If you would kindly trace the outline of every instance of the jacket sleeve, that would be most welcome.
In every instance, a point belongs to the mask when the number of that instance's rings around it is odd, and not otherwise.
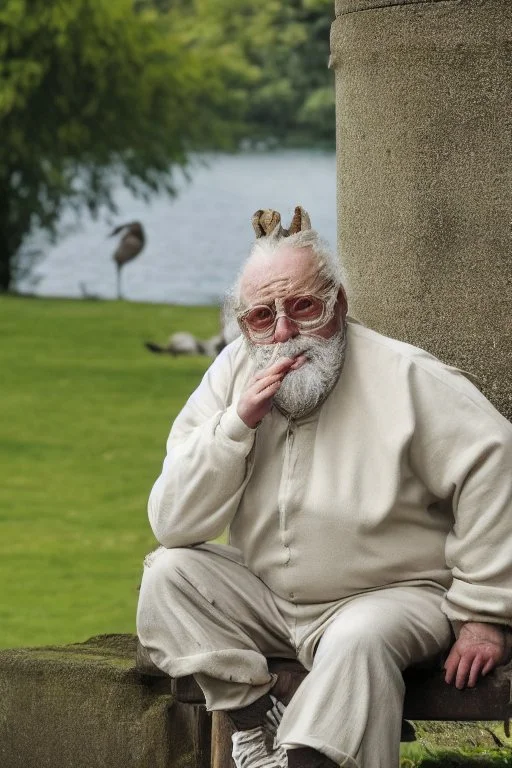
[[[411,460],[425,484],[438,498],[451,501],[453,513],[453,526],[447,537],[445,551],[446,561],[454,579],[443,601],[443,610],[451,621],[480,621],[512,625],[512,426],[490,403],[485,397],[456,370],[439,365],[438,369],[413,369],[411,373],[411,388],[416,416],[416,426],[411,445]]]
[[[198,389],[194,392],[173,424],[167,443],[167,452],[162,471],[151,492],[148,508],[150,524],[157,540],[167,548],[188,546],[206,541],[219,536],[233,518],[249,475],[249,456],[254,442],[255,430],[248,428],[238,415],[233,395],[233,350],[228,347],[222,352],[206,373]]]

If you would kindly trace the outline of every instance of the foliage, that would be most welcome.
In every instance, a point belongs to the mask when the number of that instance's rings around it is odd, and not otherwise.
[[[63,206],[73,206],[78,212],[85,204],[94,215],[103,206],[113,207],[112,190],[120,181],[142,196],[165,190],[173,194],[172,167],[186,165],[190,150],[231,147],[243,140],[271,144],[334,144],[334,90],[331,73],[327,68],[333,0],[292,0],[284,4],[276,0],[41,0],[4,0],[0,13],[0,291],[8,289],[14,272],[22,263],[22,243],[37,225],[53,233]]]
[[[1,404],[0,464],[2,468],[0,534],[0,645],[4,647],[72,642],[100,633],[133,632],[142,558],[156,545],[146,515],[147,496],[161,468],[169,426],[211,361],[207,357],[174,358],[149,354],[142,342],[147,339],[162,341],[173,332],[185,329],[205,339],[219,331],[219,313],[216,308],[177,307],[118,302],[47,300],[4,296],[0,298],[0,326],[4,329],[0,356]]]
[[[186,45],[175,4],[159,0],[163,15],[154,4],[133,6],[133,0],[4,0],[0,13],[0,290],[9,288],[15,256],[28,232],[36,225],[52,229],[65,203],[80,209],[85,203],[94,214],[103,205],[112,206],[112,185],[119,180],[140,194],[172,189],[171,165],[185,165],[188,151],[210,145],[225,146],[229,139],[229,120],[236,126],[239,97],[235,89],[224,89],[223,71],[234,66],[233,62],[226,63],[212,48]],[[238,85],[244,81],[239,71]]]
[[[202,46],[213,43],[221,55],[230,56],[237,52],[236,61],[244,60],[251,69],[245,70],[244,111],[246,122],[245,135],[253,140],[295,145],[334,145],[335,123],[335,101],[333,75],[328,69],[330,26],[335,6],[333,0],[291,0],[285,4],[277,0],[196,0],[189,4],[189,18],[194,22],[191,26],[191,39]]]
[[[441,750],[434,755],[429,756],[425,756],[419,760],[404,758],[400,761],[400,768],[505,768],[505,766],[512,766],[512,757],[510,749],[497,749],[484,751],[474,750],[473,754],[466,751],[457,751],[453,750],[447,751]]]
[[[455,722],[423,721],[414,723],[418,741],[402,744],[400,752],[400,768],[497,768],[505,766],[512,766],[512,740],[505,734],[503,724],[495,722]]]

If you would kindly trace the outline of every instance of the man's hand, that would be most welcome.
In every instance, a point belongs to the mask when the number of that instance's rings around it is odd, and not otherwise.
[[[445,681],[450,684],[454,682],[457,689],[462,689],[466,685],[471,688],[475,686],[480,675],[484,676],[496,666],[506,661],[507,655],[507,644],[504,628],[495,624],[475,622],[468,622],[462,625],[458,638],[452,647],[444,665],[445,673]]]
[[[305,355],[300,355],[296,358],[284,357],[258,372],[251,378],[245,391],[240,398],[237,408],[238,415],[248,427],[255,428],[272,407],[272,401],[280,386],[283,379],[290,370],[297,370],[307,359]]]

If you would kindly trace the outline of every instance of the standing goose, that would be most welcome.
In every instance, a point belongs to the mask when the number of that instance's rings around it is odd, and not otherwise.
[[[116,235],[120,232],[125,231],[112,258],[116,262],[117,268],[117,293],[118,299],[122,299],[121,290],[121,269],[123,265],[137,257],[142,250],[145,244],[145,235],[141,222],[136,221],[116,227],[110,234],[109,237]]]

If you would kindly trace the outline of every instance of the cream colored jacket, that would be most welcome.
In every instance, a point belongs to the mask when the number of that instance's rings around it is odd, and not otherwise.
[[[172,426],[162,473],[154,485],[149,502],[149,518],[156,537],[167,548],[195,545],[218,536],[229,525],[230,543],[242,551],[246,565],[277,594],[296,603],[325,602],[390,585],[435,584],[447,590],[443,609],[450,619],[512,623],[512,426],[462,374],[419,349],[383,336],[360,325],[349,322],[346,361],[338,383],[324,404],[300,421],[287,420],[275,407],[255,430],[248,428],[237,415],[236,403],[253,369],[240,338],[228,346],[212,365]]]

